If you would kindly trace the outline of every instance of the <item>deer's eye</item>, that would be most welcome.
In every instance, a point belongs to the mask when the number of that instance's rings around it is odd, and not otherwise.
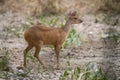
[[[73,18],[76,19],[78,18]]]

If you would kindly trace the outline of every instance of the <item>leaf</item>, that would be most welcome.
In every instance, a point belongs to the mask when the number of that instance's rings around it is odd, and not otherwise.
[[[77,67],[77,69],[78,75],[81,71],[80,67]]]
[[[68,71],[65,70],[63,75],[65,78],[68,74]]]

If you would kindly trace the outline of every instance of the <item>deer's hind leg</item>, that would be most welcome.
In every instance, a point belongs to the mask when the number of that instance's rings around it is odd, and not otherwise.
[[[35,47],[36,49],[34,55],[34,57],[36,57],[40,63],[40,65],[41,63],[44,69],[45,67],[43,63],[40,58],[39,53],[41,49],[41,47],[43,44],[42,40],[41,42],[40,40],[38,44],[37,43]]]
[[[32,49],[33,47],[33,45],[28,44],[27,48],[24,50],[24,67],[26,67],[26,58],[28,51]]]

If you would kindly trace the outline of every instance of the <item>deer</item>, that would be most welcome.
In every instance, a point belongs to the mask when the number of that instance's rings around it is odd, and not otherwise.
[[[41,49],[42,46],[45,45],[53,45],[54,47],[55,52],[56,56],[56,62],[57,60],[56,64],[57,62],[56,66],[58,69],[59,65],[59,55],[61,48],[62,45],[65,41],[71,29],[72,24],[79,24],[83,21],[81,19],[77,18],[76,13],[76,11],[72,12],[70,12],[67,17],[68,17],[68,18],[64,26],[65,27],[49,27],[37,25],[35,25],[31,27],[24,32],[24,38],[28,44],[25,50],[24,51],[24,62],[23,66],[26,67],[26,58],[28,51],[32,49],[34,46],[35,48],[34,58],[35,56],[37,59],[43,67],[45,67],[42,61],[41,60],[39,53]]]

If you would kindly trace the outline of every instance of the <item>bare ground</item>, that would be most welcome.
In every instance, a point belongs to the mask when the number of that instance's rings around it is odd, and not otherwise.
[[[79,66],[83,69],[85,65],[86,64],[90,62],[94,62],[98,64],[106,71],[106,73],[110,79],[108,80],[112,80],[116,77],[119,77],[120,73],[120,55],[119,53],[120,49],[119,47],[112,49],[113,48],[98,47],[100,48],[90,47],[79,47],[75,48],[71,47],[61,50],[60,57],[60,68],[59,70],[55,69],[56,59],[53,49],[44,47],[42,50],[44,52],[40,55],[42,60],[45,64],[47,68],[46,72],[45,70],[41,68],[42,69],[38,69],[39,64],[37,60],[33,61],[30,58],[29,60],[27,69],[28,67],[31,71],[26,79],[45,80],[58,80],[59,78],[59,77],[63,71],[64,70],[70,67],[74,68],[78,66]],[[23,72],[23,70],[16,68],[23,65],[23,49],[25,49],[25,45],[26,46],[23,39],[18,39],[20,38],[16,39],[7,40],[6,43],[10,51],[9,56],[9,65],[10,71],[15,72]],[[22,77],[12,77],[10,79],[19,79]],[[70,62],[70,66],[67,65],[67,61],[69,60]],[[32,53],[33,53],[34,49],[33,50],[29,55]],[[41,71],[39,72],[39,74],[37,70]],[[115,80],[120,80],[118,79],[117,79]]]

